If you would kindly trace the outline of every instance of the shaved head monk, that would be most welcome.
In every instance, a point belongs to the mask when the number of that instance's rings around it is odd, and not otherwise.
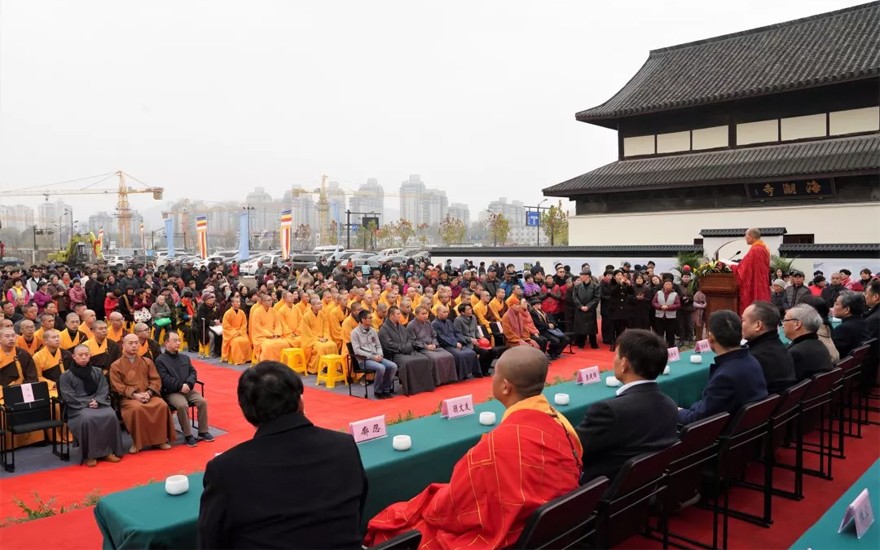
[[[526,518],[540,505],[577,488],[581,472],[581,444],[573,428],[565,418],[554,410],[542,393],[547,374],[548,360],[542,352],[531,347],[522,346],[507,350],[497,362],[493,378],[493,394],[506,409],[498,426],[485,436],[455,465],[449,484],[433,483],[410,501],[391,505],[370,521],[365,543],[371,546],[412,529],[420,530],[423,540],[435,541],[438,547],[449,548],[465,547],[479,539],[479,547],[491,548],[508,547],[516,541],[522,532]],[[523,496],[517,503],[509,496],[514,494]]]

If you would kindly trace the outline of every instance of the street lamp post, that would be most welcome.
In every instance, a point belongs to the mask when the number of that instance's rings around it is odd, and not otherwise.
[[[251,213],[257,209],[253,206],[245,205],[241,208],[247,213],[248,237],[248,247],[249,249],[253,247],[252,240],[253,233],[252,226],[252,217]]]

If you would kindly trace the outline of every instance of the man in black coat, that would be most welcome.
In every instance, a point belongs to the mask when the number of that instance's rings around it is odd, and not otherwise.
[[[866,339],[875,339],[865,359],[867,366],[863,371],[863,381],[862,388],[866,389],[871,387],[875,384],[877,379],[878,365],[880,365],[880,279],[875,278],[865,284],[865,297],[867,309],[863,315],[866,325],[867,334]]]
[[[665,342],[652,332],[639,329],[631,329],[623,333],[618,340],[614,362],[614,374],[623,384],[617,391],[617,397],[592,404],[580,425],[576,428],[583,446],[583,474],[580,482],[585,483],[599,476],[605,476],[613,481],[624,462],[641,454],[665,449],[677,441],[678,408],[673,400],[662,392],[655,380],[663,371],[667,363],[667,350]]]
[[[760,364],[764,374],[768,392],[779,394],[796,383],[794,361],[779,338],[778,327],[780,318],[778,308],[771,303],[764,301],[757,301],[746,308],[742,316],[742,335],[748,342],[748,347],[751,354]]]
[[[238,445],[209,461],[205,471],[198,526],[198,548],[360,548],[362,540],[362,517],[367,491],[367,481],[356,444],[350,435],[314,426],[303,414],[303,384],[298,376],[282,363],[265,361],[243,372],[238,382],[238,399],[245,418],[257,428],[254,438]]]
[[[864,341],[868,338],[868,325],[862,316],[866,308],[865,294],[847,290],[840,293],[831,311],[833,316],[841,319],[841,324],[832,331],[831,337],[842,359],[848,355]]]
[[[827,347],[819,341],[817,332],[822,325],[822,318],[811,305],[803,303],[790,309],[782,320],[782,324],[785,336],[791,341],[787,349],[793,360],[797,381],[799,382],[816,374],[829,371],[834,367]]]

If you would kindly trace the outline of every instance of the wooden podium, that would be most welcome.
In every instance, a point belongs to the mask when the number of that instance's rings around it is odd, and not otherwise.
[[[706,322],[713,311],[728,309],[733,311],[739,315],[739,302],[738,289],[735,274],[731,273],[707,273],[699,279],[700,290],[706,295],[707,303],[705,314]]]

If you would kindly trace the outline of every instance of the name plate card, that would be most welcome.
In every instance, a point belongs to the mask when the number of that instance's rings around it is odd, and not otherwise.
[[[680,353],[678,348],[676,347],[671,347],[673,348],[668,348],[668,361],[670,362],[674,362],[679,360],[680,358]]]
[[[33,403],[35,400],[32,384],[28,383],[29,384],[22,384],[21,386],[23,402],[26,403]]]
[[[581,369],[577,373],[576,384],[590,384],[600,382],[600,373],[598,365]]]
[[[474,395],[463,395],[459,397],[451,397],[448,399],[444,399],[440,407],[440,416],[448,418],[457,418],[460,416],[466,416],[474,414]]]
[[[474,414],[474,407],[472,395],[467,395],[443,400],[441,407],[441,416],[449,419],[466,416]]]
[[[385,415],[375,417],[352,422],[350,424],[350,431],[356,443],[360,443],[382,438],[387,437],[387,431]]]
[[[695,352],[701,353],[706,352],[710,352],[711,348],[708,339],[704,339],[696,342],[695,347]]]
[[[861,539],[864,534],[873,523],[874,518],[868,492],[865,488],[847,508],[844,517],[839,525],[838,533],[842,533],[849,523],[854,521],[857,538]]]

